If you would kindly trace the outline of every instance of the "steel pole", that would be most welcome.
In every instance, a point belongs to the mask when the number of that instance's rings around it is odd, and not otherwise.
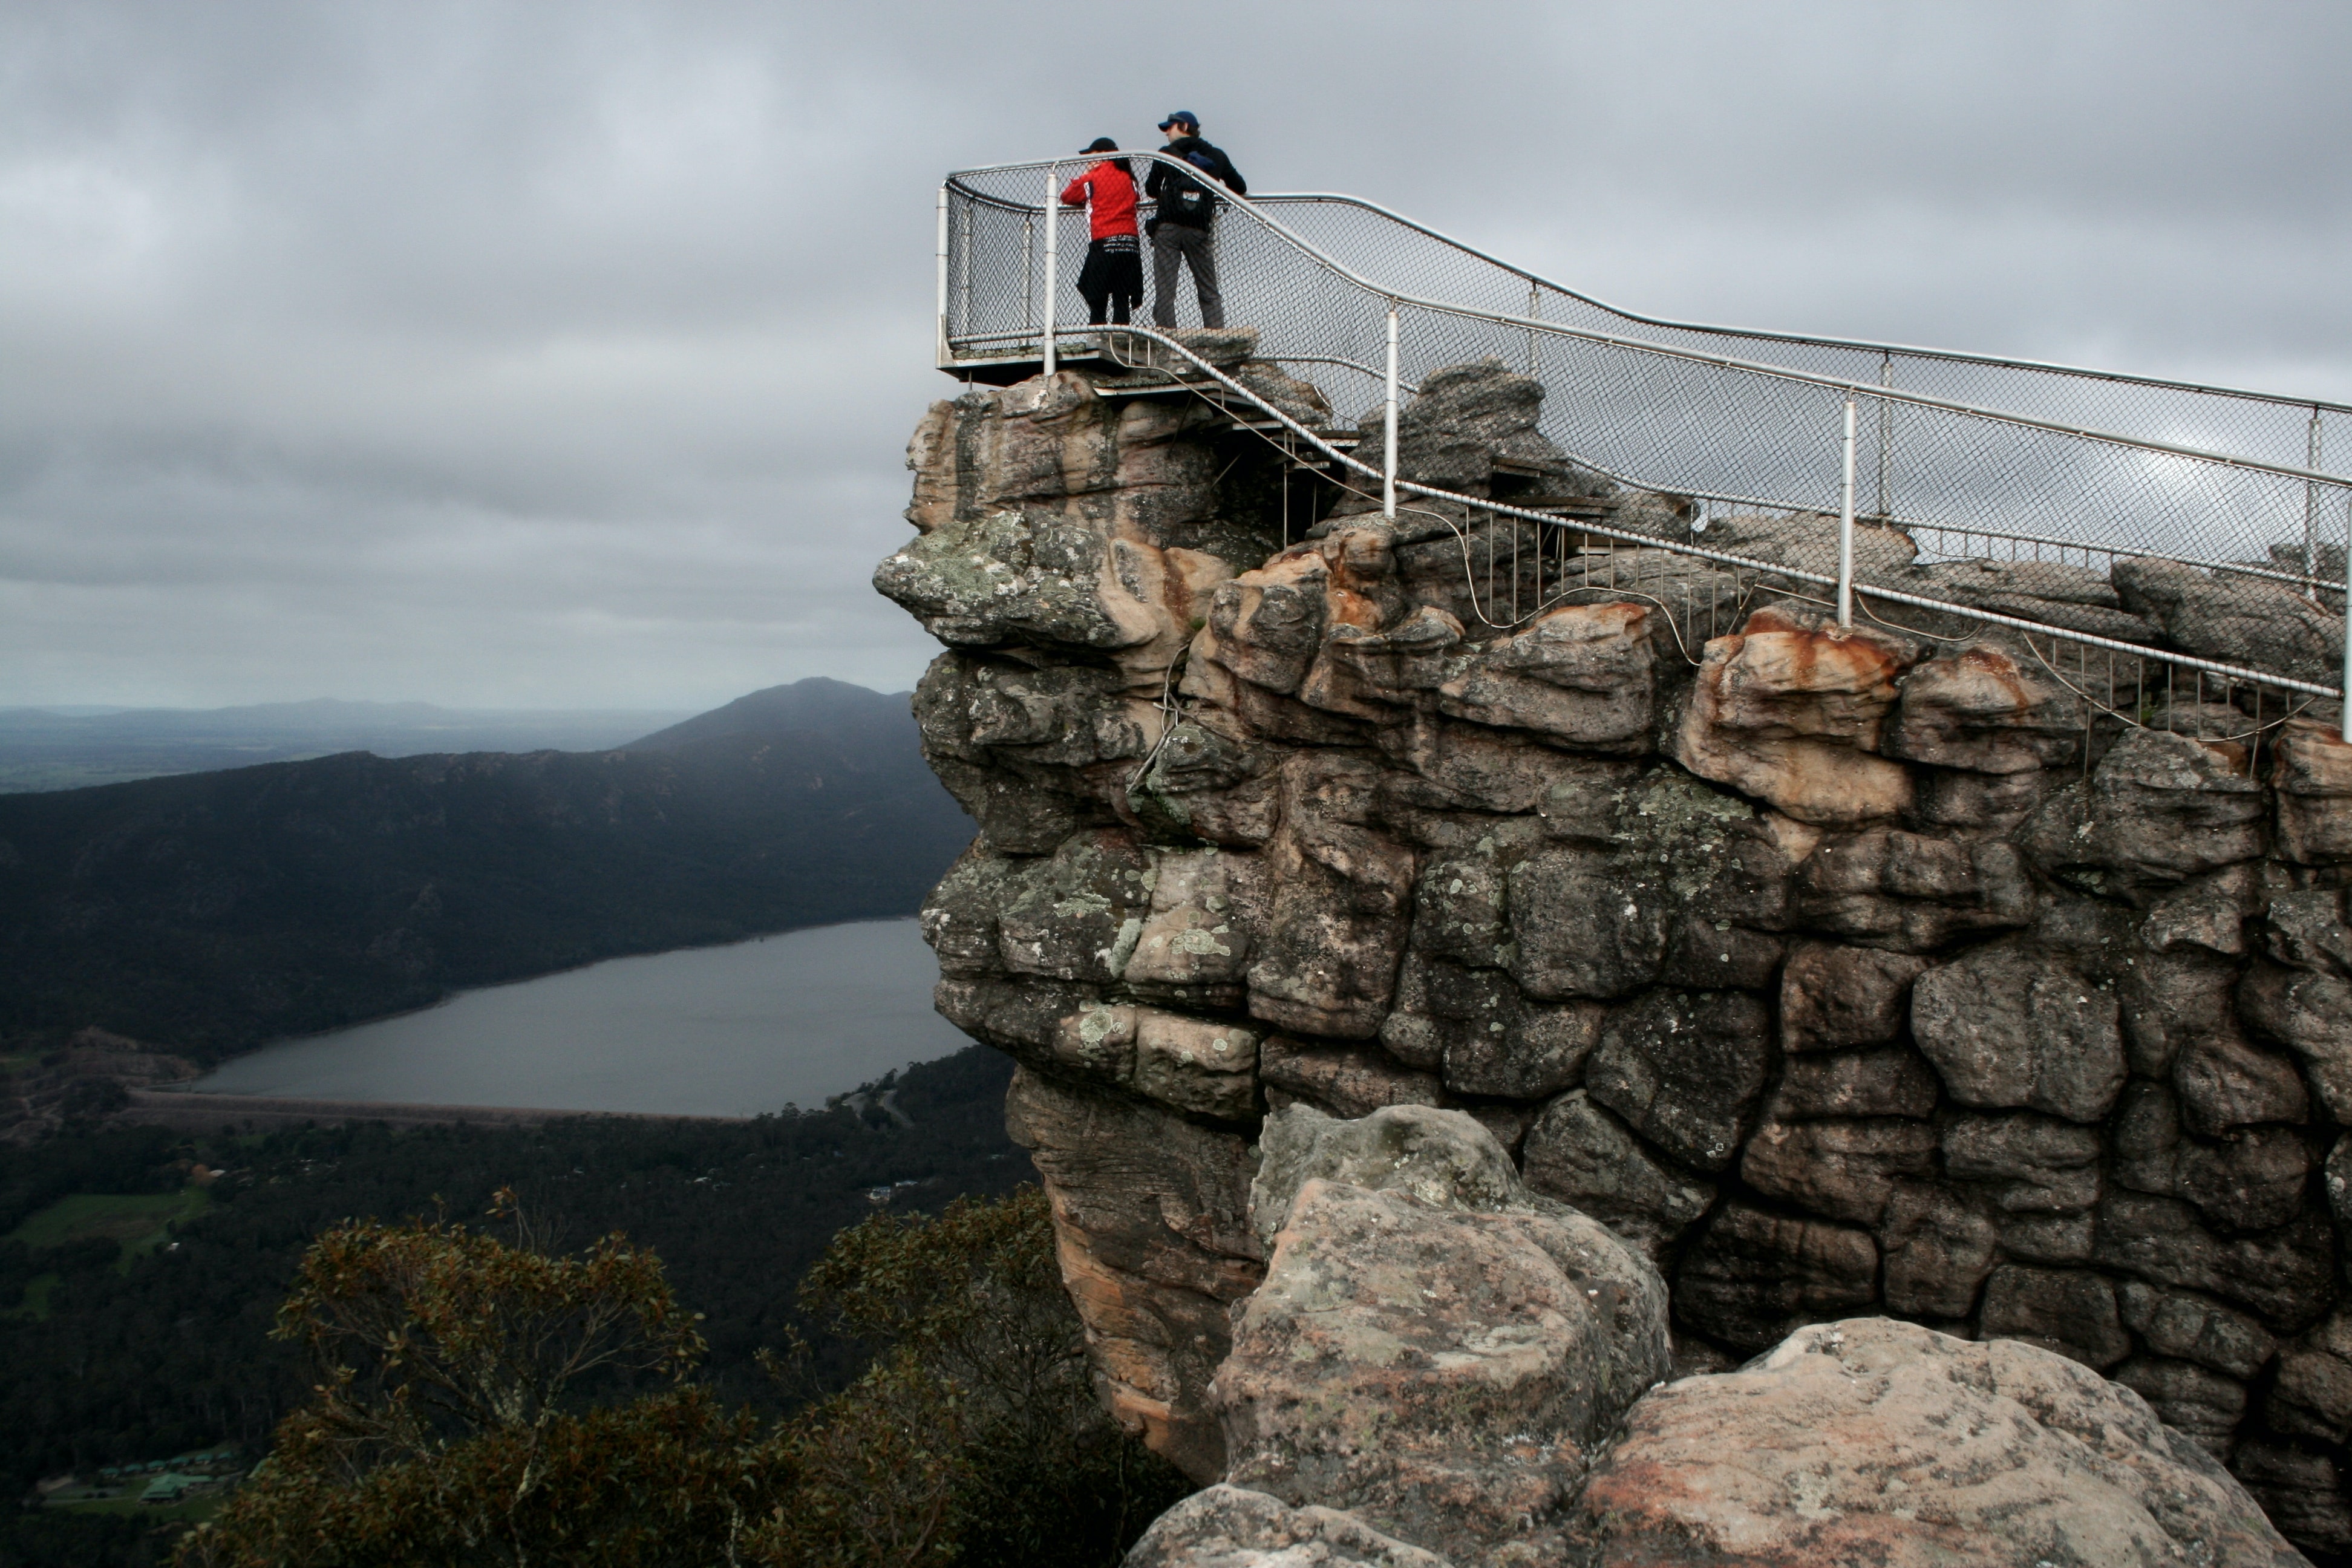
[[[1398,360],[1398,311],[1392,300],[1387,310],[1383,459],[1383,517],[1392,522],[1396,515],[1399,364]]]
[[[1854,510],[1856,406],[1851,396],[1843,404],[1843,474],[1837,575],[1837,624],[1842,627],[1852,626]]]
[[[1882,521],[1891,517],[1889,492],[1889,471],[1893,429],[1893,404],[1891,399],[1882,398],[1879,406],[1876,500],[1875,514]],[[1891,390],[1894,384],[1890,353],[1882,353],[1881,385]]]
[[[2316,482],[2306,481],[2306,503],[2305,556],[2306,592],[2315,596],[2318,572],[2316,520],[2319,505]],[[2306,468],[2315,470],[2319,468],[2321,457],[2322,426],[2319,407],[2315,404],[2308,426]]]
[[[1049,164],[1045,172],[1044,293],[1043,314],[1043,371],[1049,377],[1056,373],[1055,308],[1058,216],[1057,165]]]
[[[2352,492],[2347,492],[2346,503],[2345,632],[2343,668],[2341,674],[2342,690],[2340,735],[2346,744],[2352,744]]]
[[[948,315],[949,302],[950,217],[948,187],[943,183],[939,192],[937,208],[937,363],[944,369],[950,363]]]

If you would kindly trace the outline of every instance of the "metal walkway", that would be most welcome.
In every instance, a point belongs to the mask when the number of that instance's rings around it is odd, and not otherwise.
[[[2092,657],[2135,661],[2127,679],[2144,694],[2155,665],[2169,691],[2182,676],[2214,681],[2223,704],[2272,694],[2256,730],[2352,686],[2343,644],[2352,480],[2323,465],[2352,458],[2352,405],[1987,356],[1660,321],[1616,310],[1355,197],[1291,195],[1226,199],[1216,235],[1228,319],[1259,331],[1259,355],[1318,384],[1339,409],[1392,422],[1400,392],[1445,366],[1495,358],[1544,384],[1541,430],[1580,467],[1630,489],[1689,499],[1705,520],[1755,511],[1808,520],[1826,550],[1863,521],[1898,528],[1917,549],[1917,564],[1877,572],[1843,548],[1832,574],[1708,549],[1703,528],[1682,539],[1622,532],[1620,542],[1813,584],[1844,620],[1902,605],[2024,629],[2086,678]],[[1176,367],[1230,407],[1257,407],[1260,426],[1381,493],[1452,501],[1530,531],[1538,562],[1580,548],[1556,516],[1401,481],[1354,458],[1347,432],[1308,429],[1169,336],[1140,328],[1116,341],[1087,326],[1074,280],[1086,247],[1086,216],[1050,197],[1089,160],[1066,158],[961,171],[939,192],[938,361],[943,371],[996,381],[1051,367],[1066,344]],[[2162,652],[1939,593],[1932,567],[1958,561],[2038,562],[2101,575],[2128,559],[2190,565],[2207,619],[2285,626],[2294,637]],[[2084,693],[2095,705],[2136,721],[2147,702]],[[1600,521],[1579,519],[1579,538],[1612,536]],[[1161,153],[1126,153],[1139,176]],[[1499,607],[1514,619],[1546,601]]]

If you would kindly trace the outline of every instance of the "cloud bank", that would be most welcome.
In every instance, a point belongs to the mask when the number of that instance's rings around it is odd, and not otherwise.
[[[1101,5],[466,4],[20,4],[0,11],[0,702],[221,703],[333,696],[487,706],[692,706],[812,674],[902,689],[933,650],[866,578],[904,535],[902,443],[924,403],[950,387],[929,365],[932,189],[947,167],[1073,149],[1097,133],[1141,145],[1169,108],[1195,109],[1257,187],[1365,194],[1608,300],[1654,313],[1974,348],[2352,398],[2352,316],[2331,265],[2347,249],[2349,12],[2325,5],[1630,5],[1194,3],[1181,20]]]

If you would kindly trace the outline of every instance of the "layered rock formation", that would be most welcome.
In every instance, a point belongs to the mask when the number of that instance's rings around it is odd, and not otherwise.
[[[2096,719],[2022,647],[1948,624],[1919,635],[1832,626],[1785,585],[1660,550],[1564,546],[1539,569],[1552,607],[1508,626],[1488,569],[1528,571],[1465,507],[1418,507],[1390,527],[1354,497],[1322,518],[1289,511],[1272,449],[1197,401],[1114,398],[1072,370],[935,405],[911,446],[918,535],[876,578],[948,646],[917,693],[927,755],[982,829],[925,910],[948,1017],[1021,1060],[1009,1115],[1047,1181],[1065,1265],[1114,1409],[1204,1482],[1245,1467],[1271,1494],[1261,1426],[1240,1453],[1218,1405],[1249,1351],[1309,1334],[1294,1296],[1387,1289],[1420,1265],[1372,1252],[1279,1290],[1260,1282],[1301,1263],[1249,1215],[1268,1112],[1360,1118],[1386,1107],[1447,1107],[1476,1119],[1514,1166],[1492,1211],[1405,1215],[1392,1189],[1325,1177],[1297,1189],[1332,1234],[1403,1237],[1532,1301],[1577,1276],[1536,1234],[1567,1204],[1638,1249],[1668,1287],[1682,1365],[1728,1365],[1809,1325],[1883,1313],[1963,1340],[2024,1340],[2112,1377],[2235,1473],[2298,1542],[2352,1550],[2340,1473],[2352,1431],[2352,1306],[2341,1304],[2342,1226],[2352,1222],[2352,750],[2306,715],[2248,744]],[[1536,384],[1490,365],[1433,376],[1399,433],[1405,474],[1475,495],[1590,500],[1593,490],[1535,431]],[[2116,582],[1910,565],[1909,541],[1881,529],[1864,542],[1884,571],[1953,578],[1946,597],[2070,606],[2085,629],[2188,652],[2249,631],[2200,610],[2199,574],[2120,572]],[[1717,521],[1741,553],[1805,566],[1820,540],[1803,520]],[[1617,517],[1654,533],[1683,526],[1671,502],[1622,497]],[[1320,398],[1270,366],[1247,373],[1300,407]],[[2241,734],[2253,721],[2228,708],[2178,727]],[[1518,1472],[1567,1486],[1556,1442]],[[1339,1477],[1347,1497],[1377,1500],[1394,1479]],[[1267,1523],[1344,1557],[1318,1523]],[[2263,634],[2299,647],[2315,629],[2294,617]]]

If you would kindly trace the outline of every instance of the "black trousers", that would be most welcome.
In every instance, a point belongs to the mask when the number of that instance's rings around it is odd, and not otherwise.
[[[1092,241],[1076,287],[1089,307],[1091,324],[1128,324],[1131,310],[1140,304],[1143,291],[1142,268],[1138,241],[1135,236],[1115,236]]]

